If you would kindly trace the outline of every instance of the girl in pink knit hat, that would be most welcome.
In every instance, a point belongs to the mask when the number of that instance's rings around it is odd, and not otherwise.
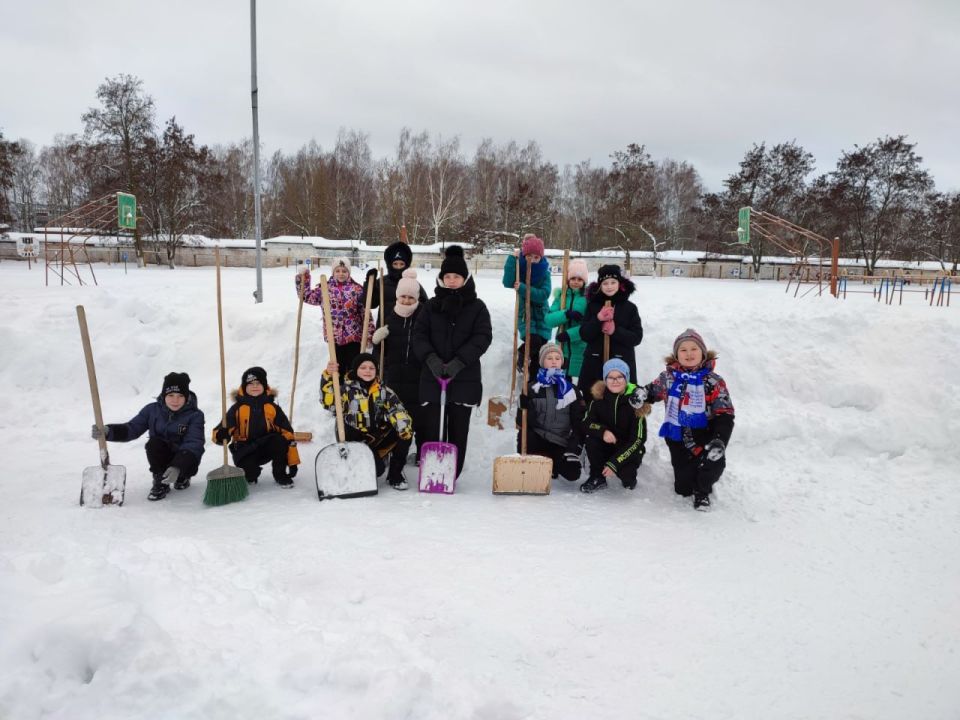
[[[557,333],[556,342],[563,348],[564,362],[568,377],[574,380],[579,377],[586,343],[580,336],[580,326],[584,318],[587,307],[585,292],[588,279],[588,270],[586,261],[581,258],[574,258],[568,262],[566,300],[561,311],[561,287],[554,292],[552,303],[546,316],[546,323],[551,328],[565,327],[563,331]]]

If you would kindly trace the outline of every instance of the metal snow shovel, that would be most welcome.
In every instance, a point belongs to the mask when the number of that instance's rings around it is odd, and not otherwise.
[[[375,460],[371,449],[362,442],[346,442],[344,421],[340,398],[340,381],[339,372],[333,372],[332,377],[338,441],[322,448],[318,453],[315,460],[316,485],[319,499],[360,497],[378,494]],[[320,280],[323,303],[323,311],[330,359],[336,361],[336,350],[330,306],[330,298],[326,275],[321,275]]]
[[[496,458],[494,464],[493,494],[522,494],[545,495],[550,493],[552,476],[552,459],[537,455],[527,455],[527,409],[521,409],[521,453]],[[531,300],[530,296],[531,264],[527,262],[525,309],[526,322],[522,394],[528,395],[530,354]]]
[[[96,424],[101,431],[98,440],[100,452],[100,465],[88,467],[83,470],[80,506],[100,508],[106,505],[123,506],[126,476],[126,467],[110,464],[106,442],[96,375],[87,325],[83,306],[79,304],[76,308],[80,329]]]
[[[517,352],[517,341],[519,306],[519,293],[515,293],[514,323],[513,332],[513,348],[510,362],[511,372],[511,387],[509,399],[501,395],[491,396],[488,400],[488,415],[487,422],[488,426],[504,429],[502,415],[513,405],[515,392],[517,373],[515,363]],[[516,256],[515,273],[515,282],[520,283],[520,267],[519,256]]]
[[[458,450],[455,444],[442,441],[424,443],[421,448],[419,475],[419,492],[453,494],[455,490],[457,472]],[[447,387],[452,378],[437,378],[441,388],[440,401],[440,420],[439,437],[445,437],[444,426]]]

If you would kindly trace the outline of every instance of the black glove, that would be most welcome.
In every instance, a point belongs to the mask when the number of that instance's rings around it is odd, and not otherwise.
[[[365,279],[364,288],[369,281],[371,277],[376,278],[378,274],[376,268],[371,268],[367,271]]]
[[[458,358],[455,358],[444,366],[444,375],[450,379],[453,379],[459,372],[465,368],[465,363]]]
[[[570,340],[569,332],[563,331],[556,334],[556,343],[564,343]]]
[[[230,439],[230,432],[227,428],[221,427],[217,427],[215,435],[215,442],[220,445],[226,444]]]
[[[530,403],[529,394],[521,393],[518,400],[518,405],[521,410],[529,409]]]
[[[725,443],[719,438],[714,438],[704,446],[701,463],[716,463],[723,459],[725,455]]]
[[[297,476],[298,466],[294,465],[288,466],[287,473],[287,478],[292,479]]]
[[[435,378],[439,378],[444,376],[444,365],[437,354],[431,353],[425,360],[426,365]]]
[[[105,426],[102,431],[98,425],[95,424],[91,426],[91,438],[98,440],[102,437],[105,440],[109,439],[109,428]]]
[[[583,320],[583,314],[580,312],[573,309],[565,310],[565,314],[568,320],[572,322],[578,322]]]

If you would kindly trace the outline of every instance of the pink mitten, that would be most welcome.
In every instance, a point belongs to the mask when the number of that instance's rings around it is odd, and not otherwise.
[[[613,307],[607,307],[605,306],[598,312],[597,317],[601,322],[612,321],[614,317],[614,311]]]
[[[615,324],[613,320],[607,320],[602,323],[602,332],[607,335],[612,335],[615,330]]]

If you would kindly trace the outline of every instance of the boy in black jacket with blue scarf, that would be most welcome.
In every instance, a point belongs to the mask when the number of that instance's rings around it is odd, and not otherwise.
[[[636,390],[630,402],[639,408],[646,402],[663,400],[666,406],[665,419],[658,434],[665,438],[671,457],[675,480],[675,492],[685,497],[694,496],[694,508],[700,510],[709,509],[712,486],[720,479],[725,467],[725,453],[734,425],[734,409],[725,381],[714,371],[716,353],[707,349],[701,336],[694,329],[687,329],[674,340],[672,355],[666,358],[667,368],[650,384]]]
[[[204,414],[197,406],[197,396],[189,390],[190,379],[187,373],[170,373],[165,376],[161,393],[155,401],[143,407],[136,416],[126,423],[105,425],[104,439],[113,442],[127,442],[137,439],[145,432],[150,432],[145,448],[153,483],[147,499],[154,501],[162,499],[169,491],[171,482],[178,491],[189,487],[191,477],[196,474],[204,449]],[[91,434],[94,439],[99,439],[101,432],[97,425],[93,425]]]

